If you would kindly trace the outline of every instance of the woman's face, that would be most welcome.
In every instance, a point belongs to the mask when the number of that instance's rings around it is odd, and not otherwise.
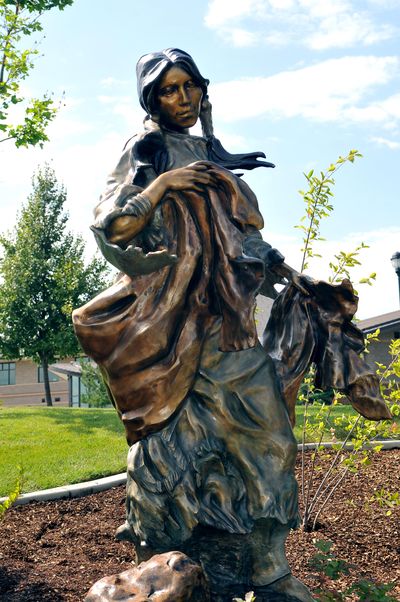
[[[178,131],[183,131],[195,125],[199,116],[203,92],[201,88],[192,78],[188,73],[179,67],[175,66],[169,69],[163,76],[158,89],[157,98],[158,111],[160,119],[160,123],[171,129]]]

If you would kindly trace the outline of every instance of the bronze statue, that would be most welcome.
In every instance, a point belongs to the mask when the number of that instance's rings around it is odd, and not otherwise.
[[[93,230],[104,256],[122,272],[114,285],[74,313],[75,329],[85,351],[100,366],[115,406],[125,426],[128,444],[127,523],[120,528],[119,537],[134,540],[140,560],[167,550],[180,550],[201,563],[211,584],[215,600],[254,589],[259,599],[274,592],[306,601],[313,600],[305,586],[291,576],[284,549],[286,536],[298,523],[297,484],[293,474],[297,447],[291,428],[288,405],[292,403],[304,370],[316,357],[318,343],[307,345],[303,340],[304,316],[294,329],[303,344],[306,361],[301,361],[282,339],[279,310],[274,311],[272,331],[266,336],[266,351],[258,341],[254,321],[255,296],[259,292],[276,296],[273,285],[284,278],[289,281],[283,305],[300,298],[299,310],[318,296],[318,284],[301,276],[284,263],[284,257],[261,238],[262,219],[255,196],[244,181],[230,170],[274,166],[262,159],[263,153],[231,155],[214,136],[207,92],[208,82],[200,73],[191,56],[177,48],[143,56],[137,66],[139,100],[147,114],[143,133],[129,140],[96,210]],[[344,322],[350,323],[349,299],[354,293],[346,286],[331,287],[335,326],[345,298]],[[201,118],[203,137],[189,135],[189,129]]]

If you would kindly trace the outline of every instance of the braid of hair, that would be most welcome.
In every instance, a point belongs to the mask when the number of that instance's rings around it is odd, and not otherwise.
[[[213,128],[212,113],[212,106],[209,100],[208,95],[205,95],[202,101],[201,109],[200,114],[200,120],[203,134],[204,138],[208,139],[213,137],[214,132]]]

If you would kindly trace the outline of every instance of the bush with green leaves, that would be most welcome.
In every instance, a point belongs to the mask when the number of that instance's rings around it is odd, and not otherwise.
[[[380,452],[383,446],[376,441],[398,437],[399,427],[397,421],[370,421],[359,415],[343,413],[331,419],[332,407],[337,407],[343,396],[336,392],[332,405],[320,404],[313,404],[313,419],[307,411],[308,405],[307,397],[300,400],[305,407],[303,434],[303,441],[313,441],[317,447],[312,453],[311,469],[306,477],[304,467],[304,449],[302,453],[303,465],[301,489],[304,507],[302,525],[305,530],[314,530],[322,511],[327,505],[337,489],[347,475],[356,472],[371,463],[371,454]],[[394,417],[400,417],[400,382],[395,378],[400,372],[400,339],[391,342],[389,350],[391,361],[387,367],[380,365],[381,393]],[[327,432],[331,433],[334,455],[328,457],[324,446],[324,440]],[[322,476],[319,470],[319,461],[330,458],[330,464]],[[307,377],[306,383],[310,391],[313,390],[312,375]],[[370,338],[375,338],[377,333],[373,333]]]
[[[302,527],[307,530],[315,529],[320,515],[348,473],[355,472],[370,462],[370,453],[381,451],[381,446],[374,444],[374,440],[396,436],[397,424],[386,421],[376,422],[367,420],[362,417],[345,413],[334,417],[331,409],[348,400],[337,391],[321,392],[315,388],[312,368],[299,389],[298,404],[304,405],[303,443],[310,440],[316,444],[316,450],[312,453],[311,466],[306,477],[304,447],[302,453],[302,473],[301,492],[304,508]],[[301,271],[308,268],[310,259],[321,256],[314,251],[314,242],[323,240],[320,230],[322,220],[328,217],[333,210],[332,199],[335,173],[347,162],[353,163],[356,158],[362,155],[356,150],[351,150],[346,157],[341,157],[318,176],[311,170],[308,174],[304,174],[308,184],[308,189],[300,192],[305,204],[305,213],[298,228],[303,232],[302,262]],[[377,370],[381,378],[382,394],[394,416],[400,416],[400,391],[398,378],[400,374],[400,340],[391,342],[389,351],[392,359],[389,366],[380,365]],[[344,278],[351,279],[351,269],[360,264],[359,253],[367,246],[363,242],[350,252],[339,251],[329,263],[330,274],[327,279],[332,285]],[[331,434],[334,452],[330,466],[321,477],[319,460],[328,458],[324,446],[327,431]],[[359,280],[359,284],[372,284],[376,276],[375,272]],[[367,342],[377,339],[378,333],[374,333],[367,336]],[[313,419],[307,409],[313,404]],[[352,451],[344,454],[349,445]]]
[[[0,503],[0,522],[4,518],[5,514],[10,507],[15,503],[21,492],[22,488],[23,476],[23,472],[22,467],[18,467],[18,475],[16,479],[15,485],[11,492],[7,495],[5,500]]]
[[[395,583],[383,584],[377,584],[367,580],[360,580],[347,589],[346,594],[356,594],[358,597],[358,602],[398,602],[398,599],[390,595],[390,592],[395,588]]]
[[[300,224],[295,227],[301,230],[303,234],[303,246],[301,250],[303,254],[301,268],[301,273],[309,267],[309,260],[314,257],[322,257],[314,252],[314,242],[325,240],[321,237],[320,230],[321,220],[329,216],[333,210],[333,206],[331,201],[333,194],[331,187],[335,184],[334,175],[347,161],[353,163],[356,157],[363,156],[356,150],[351,150],[346,157],[339,157],[336,163],[332,164],[323,172],[321,171],[319,176],[312,169],[308,174],[304,173],[309,188],[305,191],[301,190],[299,192],[303,199],[305,206],[305,213],[300,220]]]
[[[400,506],[400,491],[391,491],[383,488],[374,488],[374,494],[369,498],[369,503],[376,503],[380,508],[384,510],[387,517],[392,515],[393,508]]]

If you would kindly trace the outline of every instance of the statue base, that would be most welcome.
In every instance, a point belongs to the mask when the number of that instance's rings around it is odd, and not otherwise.
[[[244,599],[246,592],[253,591],[258,602],[314,602],[310,592],[303,584],[291,575],[284,549],[289,527],[267,519],[261,519],[255,523],[253,531],[248,534],[235,534],[209,527],[199,526],[195,528],[191,537],[177,547],[180,552],[203,571],[209,585],[212,602],[231,602],[234,597]],[[161,551],[150,548],[143,541],[140,545],[136,540],[136,554],[139,562],[148,561]],[[118,533],[119,537],[129,537],[129,526],[125,525]],[[130,540],[134,538],[131,530]]]
[[[90,589],[85,598],[85,602],[143,602],[157,597],[162,602],[211,602],[207,581],[201,567],[186,556],[179,552],[170,552],[153,556],[150,560],[116,575],[107,576],[96,582]]]
[[[164,602],[231,602],[235,597],[243,600],[250,587],[246,585],[233,585],[223,588],[210,588],[201,567],[181,552],[170,552],[157,555],[133,568],[116,575],[106,576],[94,584],[85,597],[85,602],[143,602],[155,596]],[[299,598],[275,591],[270,586],[253,588],[257,602],[298,602]]]

